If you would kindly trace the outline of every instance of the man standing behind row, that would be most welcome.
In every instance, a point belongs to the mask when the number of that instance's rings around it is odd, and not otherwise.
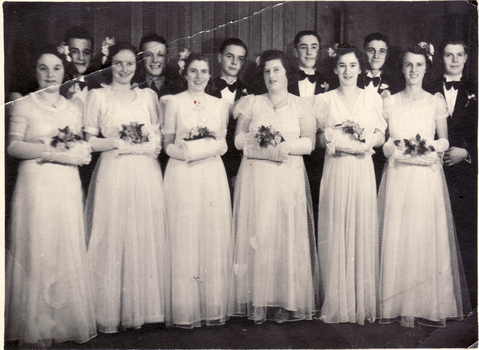
[[[217,58],[221,68],[220,76],[214,79],[211,85],[211,89],[207,92],[213,96],[226,100],[232,106],[239,99],[247,94],[245,87],[239,78],[239,75],[243,68],[248,55],[247,47],[241,39],[235,38],[228,38],[221,44]],[[236,126],[236,120],[232,117],[231,108],[227,131],[226,139],[228,150],[222,157],[224,162],[231,192],[233,193],[235,179],[241,162],[242,152],[236,149],[234,142],[234,137]]]

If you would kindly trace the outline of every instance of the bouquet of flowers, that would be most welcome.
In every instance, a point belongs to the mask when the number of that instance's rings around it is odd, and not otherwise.
[[[255,137],[260,147],[266,148],[270,145],[275,146],[279,144],[284,141],[284,139],[280,132],[275,130],[272,126],[267,126],[261,125],[257,130]]]
[[[282,145],[285,140],[279,131],[275,130],[272,126],[266,126],[262,125],[257,128],[256,134],[252,137],[250,136],[246,141],[244,152],[247,157],[252,158],[272,161],[281,163],[287,160],[289,153]]]
[[[42,158],[38,159],[38,163],[58,163],[72,165],[82,165],[89,164],[91,160],[91,146],[78,135],[73,133],[67,125],[64,129],[58,129],[59,131],[57,135],[53,136],[49,143],[50,148],[42,154]]]
[[[144,124],[140,124],[137,122],[132,122],[129,124],[122,124],[121,126],[122,130],[119,132],[121,141],[117,143],[117,147],[120,154],[153,154],[155,150],[155,143],[150,141],[151,134],[147,129]]]
[[[420,134],[417,134],[414,138],[399,140],[395,140],[394,143],[396,146],[394,157],[395,161],[405,164],[420,165],[430,165],[435,163],[437,158],[436,150],[433,146],[429,144],[427,140],[421,138]]]
[[[334,154],[339,151],[351,154],[360,154],[368,152],[366,151],[375,152],[366,144],[366,134],[369,134],[357,123],[346,119],[343,123],[335,125],[333,128],[325,128],[325,136],[328,142],[327,145],[327,150],[329,154]]]
[[[198,127],[191,129],[184,139],[183,147],[185,154],[185,160],[188,162],[208,158],[225,153],[227,149],[225,149],[227,143],[217,141],[216,134],[207,128],[208,127]]]
[[[211,138],[215,140],[216,140],[216,137],[214,133],[210,131],[207,127],[199,127],[191,129],[186,138],[184,138],[185,141],[189,141],[201,139],[206,138]]]

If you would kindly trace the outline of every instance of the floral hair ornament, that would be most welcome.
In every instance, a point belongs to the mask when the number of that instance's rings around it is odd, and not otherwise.
[[[336,58],[337,56],[337,49],[339,45],[340,44],[336,43],[332,46],[334,47],[329,47],[328,50],[328,54],[330,58]]]
[[[261,63],[261,56],[257,56],[255,60],[256,66],[259,67]]]
[[[61,45],[57,47],[57,51],[60,52],[58,53],[65,56],[65,60],[68,62],[72,62],[72,58],[69,55],[69,48],[65,42],[64,42],[60,44]]]
[[[420,42],[418,45],[419,47],[427,52],[427,56],[431,63],[433,62],[434,48],[432,44],[430,43],[424,42]]]
[[[184,48],[179,54],[179,59],[178,63],[179,69],[179,74],[181,75],[185,67],[185,60],[190,56],[191,52],[186,48]]]
[[[101,52],[103,55],[101,61],[104,65],[107,60],[109,53],[109,48],[114,45],[116,44],[115,38],[113,37],[111,38],[107,37],[102,41]]]

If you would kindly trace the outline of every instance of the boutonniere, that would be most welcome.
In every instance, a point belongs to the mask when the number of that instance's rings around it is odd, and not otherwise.
[[[389,85],[385,83],[381,83],[379,87],[380,90],[385,90],[389,88]]]
[[[242,91],[243,96],[244,95],[248,95],[248,92],[246,88],[245,87]]]
[[[471,94],[467,93],[467,92],[466,90],[468,100],[466,105],[464,106],[467,107],[471,100],[476,100],[476,98],[475,94]]]
[[[330,86],[325,80],[320,86],[326,91],[330,90],[329,89],[329,85]]]

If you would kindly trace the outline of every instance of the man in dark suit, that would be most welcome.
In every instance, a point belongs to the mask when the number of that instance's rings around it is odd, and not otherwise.
[[[399,84],[398,79],[393,76],[385,65],[388,56],[389,48],[389,39],[383,34],[377,32],[369,34],[365,37],[363,47],[367,57],[367,63],[368,69],[358,79],[357,86],[363,89],[379,93],[382,96],[399,92]],[[381,147],[378,147],[373,157],[373,161],[375,170],[377,189],[379,187],[384,166],[387,159],[384,155]]]
[[[159,100],[163,95],[177,94],[185,89],[184,83],[180,76],[176,64],[172,67],[168,66],[167,43],[165,39],[155,33],[151,33],[142,37],[139,45],[141,61],[138,66],[140,72],[144,75],[142,80],[138,87],[142,89],[149,88],[156,92]],[[159,156],[159,161],[164,174],[166,167],[169,158],[163,149]]]
[[[239,78],[239,74],[243,68],[247,58],[248,52],[247,47],[240,38],[228,38],[221,44],[217,58],[221,68],[220,76],[216,77],[209,86],[207,90],[209,94],[227,101],[230,106],[230,116],[227,129],[226,139],[228,150],[222,157],[224,163],[230,186],[231,193],[233,193],[235,179],[241,162],[242,152],[236,149],[234,142],[234,137],[236,125],[236,121],[232,116],[232,110],[234,102],[247,94],[244,84]]]
[[[309,97],[326,92],[329,88],[329,85],[319,71],[318,68],[319,53],[321,48],[321,39],[318,33],[309,30],[305,30],[297,33],[294,40],[294,55],[297,59],[298,67],[296,78],[288,83],[288,91],[292,94],[303,97]],[[317,223],[317,210],[319,198],[319,191],[324,161],[325,149],[318,147],[309,154],[303,156],[311,190],[315,223]]]
[[[468,57],[467,52],[467,47],[462,40],[451,40],[441,43],[439,50],[440,57],[444,64],[444,76],[434,81],[427,90],[432,93],[441,93],[445,98],[449,113],[447,120],[448,128],[449,148],[444,155],[444,170],[449,191],[452,209],[458,238],[473,306],[477,307],[477,155],[477,130],[478,124],[477,81],[468,80],[463,74]]]

